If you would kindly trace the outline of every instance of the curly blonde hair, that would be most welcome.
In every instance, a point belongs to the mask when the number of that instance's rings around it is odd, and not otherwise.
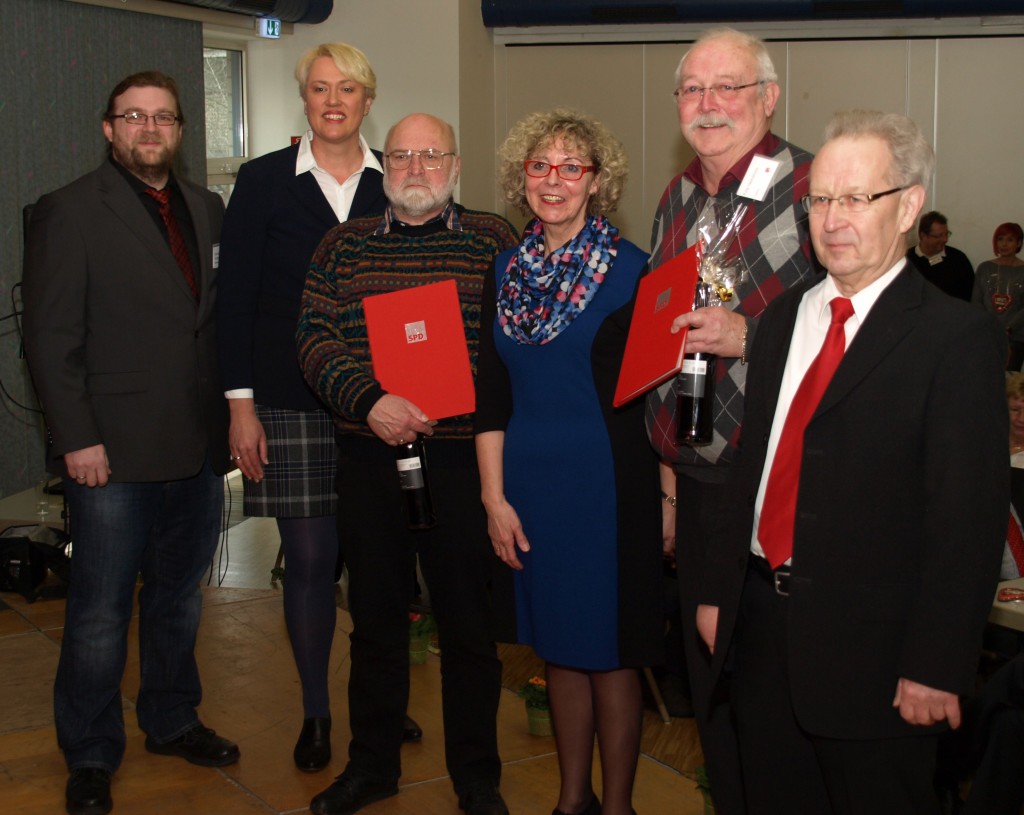
[[[597,166],[595,173],[600,187],[587,201],[587,213],[591,215],[606,214],[616,209],[628,175],[628,162],[623,145],[605,125],[587,114],[566,108],[559,108],[551,111],[530,113],[514,125],[498,152],[501,162],[498,172],[498,184],[506,201],[525,213],[530,213],[530,208],[525,195],[525,177],[524,162],[535,151],[561,138],[568,148],[590,157],[591,162]]]
[[[1008,400],[1015,399],[1020,400],[1024,400],[1024,373],[1018,372],[1009,372],[1006,376],[1006,396]]]

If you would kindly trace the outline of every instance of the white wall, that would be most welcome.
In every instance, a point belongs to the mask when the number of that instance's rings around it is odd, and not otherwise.
[[[361,131],[371,147],[380,149],[389,126],[411,112],[429,112],[453,124],[458,135],[459,97],[458,0],[336,0],[329,20],[317,25],[296,25],[294,35],[277,40],[260,40],[249,43],[249,102],[250,156],[259,156],[288,145],[290,136],[304,133],[307,127],[293,72],[296,61],[307,48],[323,42],[342,41],[355,45],[366,53],[378,79],[378,95]]]

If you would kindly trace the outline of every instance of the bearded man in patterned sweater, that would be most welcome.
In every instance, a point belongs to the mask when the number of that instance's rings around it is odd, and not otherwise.
[[[674,331],[687,327],[686,351],[717,354],[713,443],[693,448],[677,443],[677,378],[669,381],[647,396],[647,423],[651,442],[661,458],[665,554],[675,552],[682,605],[684,643],[695,713],[717,810],[725,815],[745,812],[736,738],[728,696],[728,678],[710,674],[710,655],[697,636],[704,553],[716,543],[712,530],[716,514],[730,505],[723,486],[735,453],[743,411],[746,355],[756,336],[757,318],[773,298],[818,272],[810,246],[807,218],[799,200],[807,191],[811,154],[775,136],[769,129],[780,92],[776,72],[763,41],[732,29],[714,29],[703,34],[683,57],[677,70],[675,95],[682,134],[697,155],[690,165],[666,186],[653,223],[651,268],[664,264],[697,242],[697,223],[707,206],[731,214],[740,203],[748,206],[735,239],[748,274],[730,300],[720,306],[701,308],[675,319]]]
[[[452,126],[432,116],[416,113],[399,121],[386,136],[384,188],[389,204],[383,218],[352,219],[328,232],[314,256],[306,280],[297,330],[299,361],[307,381],[334,415],[338,450],[339,536],[349,575],[349,608],[353,622],[348,696],[351,734],[348,766],[332,785],[314,798],[309,809],[319,815],[347,815],[398,792],[402,731],[409,691],[408,648],[410,581],[418,554],[438,628],[442,671],[442,702],[446,764],[462,809],[469,815],[509,815],[498,789],[501,769],[495,728],[502,671],[495,644],[501,598],[511,599],[511,572],[492,554],[480,494],[471,413],[435,421],[409,400],[384,390],[374,377],[362,303],[365,297],[455,279],[474,373],[476,368],[483,277],[497,254],[519,243],[511,223],[494,214],[467,210],[451,201],[460,166]],[[428,530],[409,531],[401,510],[402,498],[395,462],[395,446],[415,440],[428,435],[431,493],[439,524]]]

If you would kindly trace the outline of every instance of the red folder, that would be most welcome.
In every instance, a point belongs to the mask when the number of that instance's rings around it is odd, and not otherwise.
[[[375,377],[386,391],[407,399],[418,407],[432,420],[473,412],[475,408],[475,393],[459,298],[455,280],[446,281],[364,298],[363,305]]]
[[[684,353],[686,330],[675,334],[670,333],[671,324],[676,317],[691,310],[698,277],[696,245],[642,277],[639,284],[626,346],[613,401],[613,406],[618,407],[659,384],[680,371]]]

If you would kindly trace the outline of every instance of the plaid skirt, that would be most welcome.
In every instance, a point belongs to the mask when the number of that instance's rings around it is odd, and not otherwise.
[[[269,463],[264,466],[264,478],[258,483],[244,479],[243,513],[250,516],[293,518],[326,516],[336,514],[337,500],[334,483],[337,457],[332,419],[326,411],[296,411],[256,404],[256,413],[266,433]]]

